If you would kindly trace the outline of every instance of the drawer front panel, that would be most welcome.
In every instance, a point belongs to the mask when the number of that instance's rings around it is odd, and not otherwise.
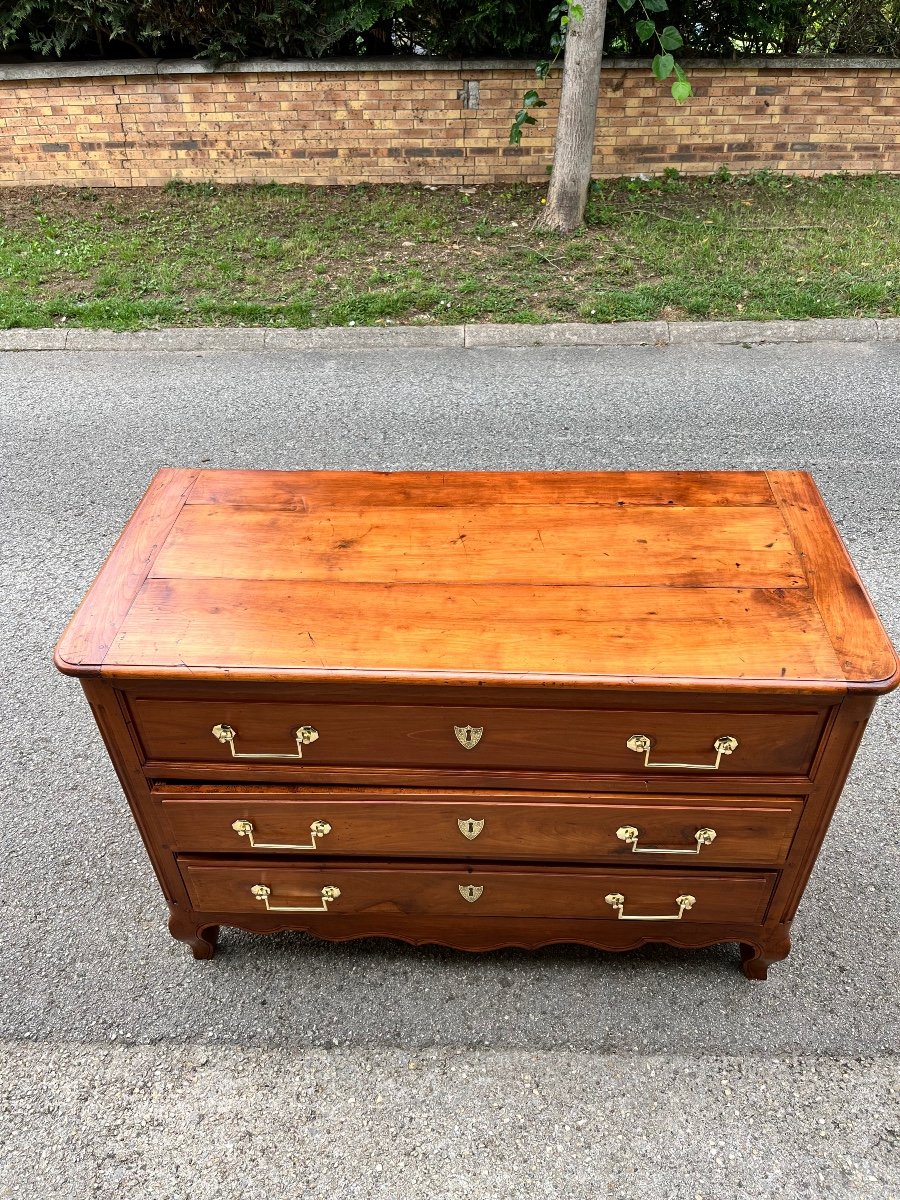
[[[242,761],[249,777],[259,766],[295,767],[424,767],[460,770],[518,770],[608,773],[650,777],[674,773],[706,778],[725,775],[807,775],[824,723],[824,714],[813,712],[705,712],[368,705],[222,700],[165,700],[132,699],[134,720],[147,760],[205,763],[215,767]],[[738,741],[732,753],[717,754],[715,742],[724,737]],[[626,743],[640,734],[649,744],[634,750]],[[297,730],[312,740],[299,745]]]
[[[340,914],[384,913],[417,916],[454,916],[466,920],[486,916],[524,916],[618,920],[620,910],[626,919],[650,917],[645,926],[673,924],[678,917],[685,922],[761,922],[777,876],[770,872],[714,874],[662,870],[586,869],[529,870],[486,865],[474,871],[465,867],[387,868],[321,864],[311,865],[220,863],[180,858],[180,868],[196,909],[206,912],[313,916],[325,922]],[[692,901],[688,908],[681,904],[682,896]],[[620,900],[620,909],[606,899]]]
[[[685,797],[666,797],[665,802],[609,796],[587,796],[579,803],[565,802],[565,797],[531,794],[525,803],[490,795],[414,793],[384,790],[354,795],[319,789],[197,788],[162,784],[154,789],[168,832],[171,849],[184,852],[251,853],[258,857],[280,853],[322,858],[331,856],[507,859],[573,861],[621,860],[643,865],[672,863],[687,867],[715,864],[777,866],[784,862],[802,810],[802,801],[721,797],[704,803]]]

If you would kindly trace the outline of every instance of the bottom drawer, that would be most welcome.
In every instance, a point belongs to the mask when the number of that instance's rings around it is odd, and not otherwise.
[[[416,916],[522,916],[624,920],[761,923],[777,877],[775,872],[680,872],[668,870],[486,867],[473,870],[446,865],[408,868],[375,864],[355,865],[317,863],[313,866],[258,861],[250,864],[180,857],[179,865],[195,909],[210,913],[259,913],[264,912],[332,915],[377,913]]]

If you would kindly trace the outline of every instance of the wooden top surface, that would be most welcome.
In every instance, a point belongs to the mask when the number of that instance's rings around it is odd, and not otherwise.
[[[896,657],[811,478],[802,472],[706,473],[369,473],[163,470],[159,472],[57,647],[58,668],[75,675],[221,677],[273,680],[366,678],[391,680],[766,689],[887,691],[900,677]]]

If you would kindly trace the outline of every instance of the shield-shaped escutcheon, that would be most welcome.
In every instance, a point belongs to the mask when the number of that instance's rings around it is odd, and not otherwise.
[[[484,828],[485,820],[469,818],[465,819],[459,818],[457,823],[461,833],[469,840],[473,840],[478,837]]]
[[[464,749],[471,750],[478,744],[482,737],[484,731],[484,727],[474,727],[470,725],[462,726],[454,725],[454,732],[457,740]]]
[[[473,903],[481,897],[484,889],[484,885],[463,884],[458,885],[461,896],[468,902]]]

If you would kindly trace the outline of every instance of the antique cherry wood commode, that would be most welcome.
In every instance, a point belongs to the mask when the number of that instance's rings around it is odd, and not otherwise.
[[[797,472],[737,473],[381,474],[163,470],[154,480],[56,649],[59,670],[80,677],[170,908],[170,930],[201,958],[212,957],[220,924],[260,932],[297,928],[329,940],[379,935],[474,950],[568,942],[621,951],[653,940],[687,948],[738,941],[745,975],[757,979],[788,953],[790,925],[877,695],[898,683],[898,662],[810,476]]]

